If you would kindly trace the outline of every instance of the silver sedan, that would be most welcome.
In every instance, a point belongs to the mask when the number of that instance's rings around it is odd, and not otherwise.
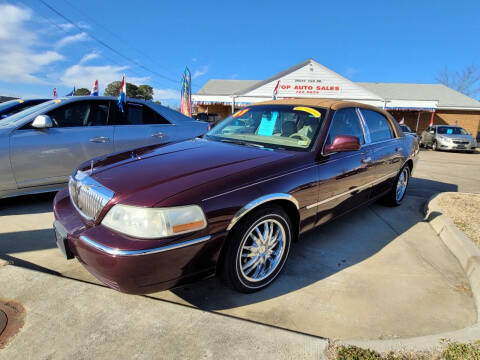
[[[86,96],[55,99],[25,110],[0,121],[0,198],[40,192],[56,191],[66,185],[69,176],[75,167],[86,160],[111,153],[140,147],[192,138],[203,134],[207,131],[208,123],[195,120],[163,106],[137,99],[127,99],[127,103],[123,105],[123,113],[118,106],[116,97],[90,97]]]

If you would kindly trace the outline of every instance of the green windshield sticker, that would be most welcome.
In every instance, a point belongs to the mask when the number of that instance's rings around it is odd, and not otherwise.
[[[267,136],[272,136],[276,123],[277,118],[279,113],[276,111],[270,113],[269,117],[268,114],[264,114],[262,117],[258,130],[258,135]]]

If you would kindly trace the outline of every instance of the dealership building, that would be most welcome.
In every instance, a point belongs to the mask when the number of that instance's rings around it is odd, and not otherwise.
[[[475,100],[441,84],[384,83],[362,82],[354,82],[332,71],[314,60],[309,59],[277,74],[265,80],[229,80],[213,79],[208,81],[197,93],[192,95],[193,105],[197,112],[205,112],[218,114],[222,119],[236,110],[253,103],[272,99],[274,91],[277,86],[277,99],[288,98],[325,98],[354,101],[372,105],[388,110],[399,122],[403,117],[408,126],[419,133],[427,128],[432,116],[435,124],[448,124],[461,126],[478,139],[480,135],[480,102]]]

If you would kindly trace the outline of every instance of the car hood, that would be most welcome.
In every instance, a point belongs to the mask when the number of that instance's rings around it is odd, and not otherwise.
[[[470,134],[465,135],[459,134],[438,134],[438,136],[443,137],[449,138],[451,139],[466,140],[470,140],[470,141],[474,139],[473,136],[469,135]]]
[[[195,139],[162,146],[152,146],[112,155],[90,163],[83,164],[79,169],[89,173],[93,167],[93,172],[90,176],[114,192],[116,201],[139,206],[152,206],[176,194],[201,185],[279,160],[292,156],[292,152],[286,151],[275,151],[200,139]]]

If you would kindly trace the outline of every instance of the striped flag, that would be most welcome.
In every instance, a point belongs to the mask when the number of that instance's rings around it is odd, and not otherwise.
[[[99,95],[98,86],[98,80],[95,80],[93,88],[91,94],[91,96],[97,96]]]
[[[124,112],[123,105],[123,104],[126,100],[126,84],[125,75],[123,75],[122,82],[120,87],[120,91],[117,104],[122,112]]]
[[[403,116],[401,120],[399,123],[401,125],[402,125],[406,122],[405,121]]]
[[[273,100],[276,100],[278,92],[280,81],[279,79],[274,89],[273,94]]]
[[[55,87],[53,90],[53,97],[56,98],[57,96],[57,91]]]

